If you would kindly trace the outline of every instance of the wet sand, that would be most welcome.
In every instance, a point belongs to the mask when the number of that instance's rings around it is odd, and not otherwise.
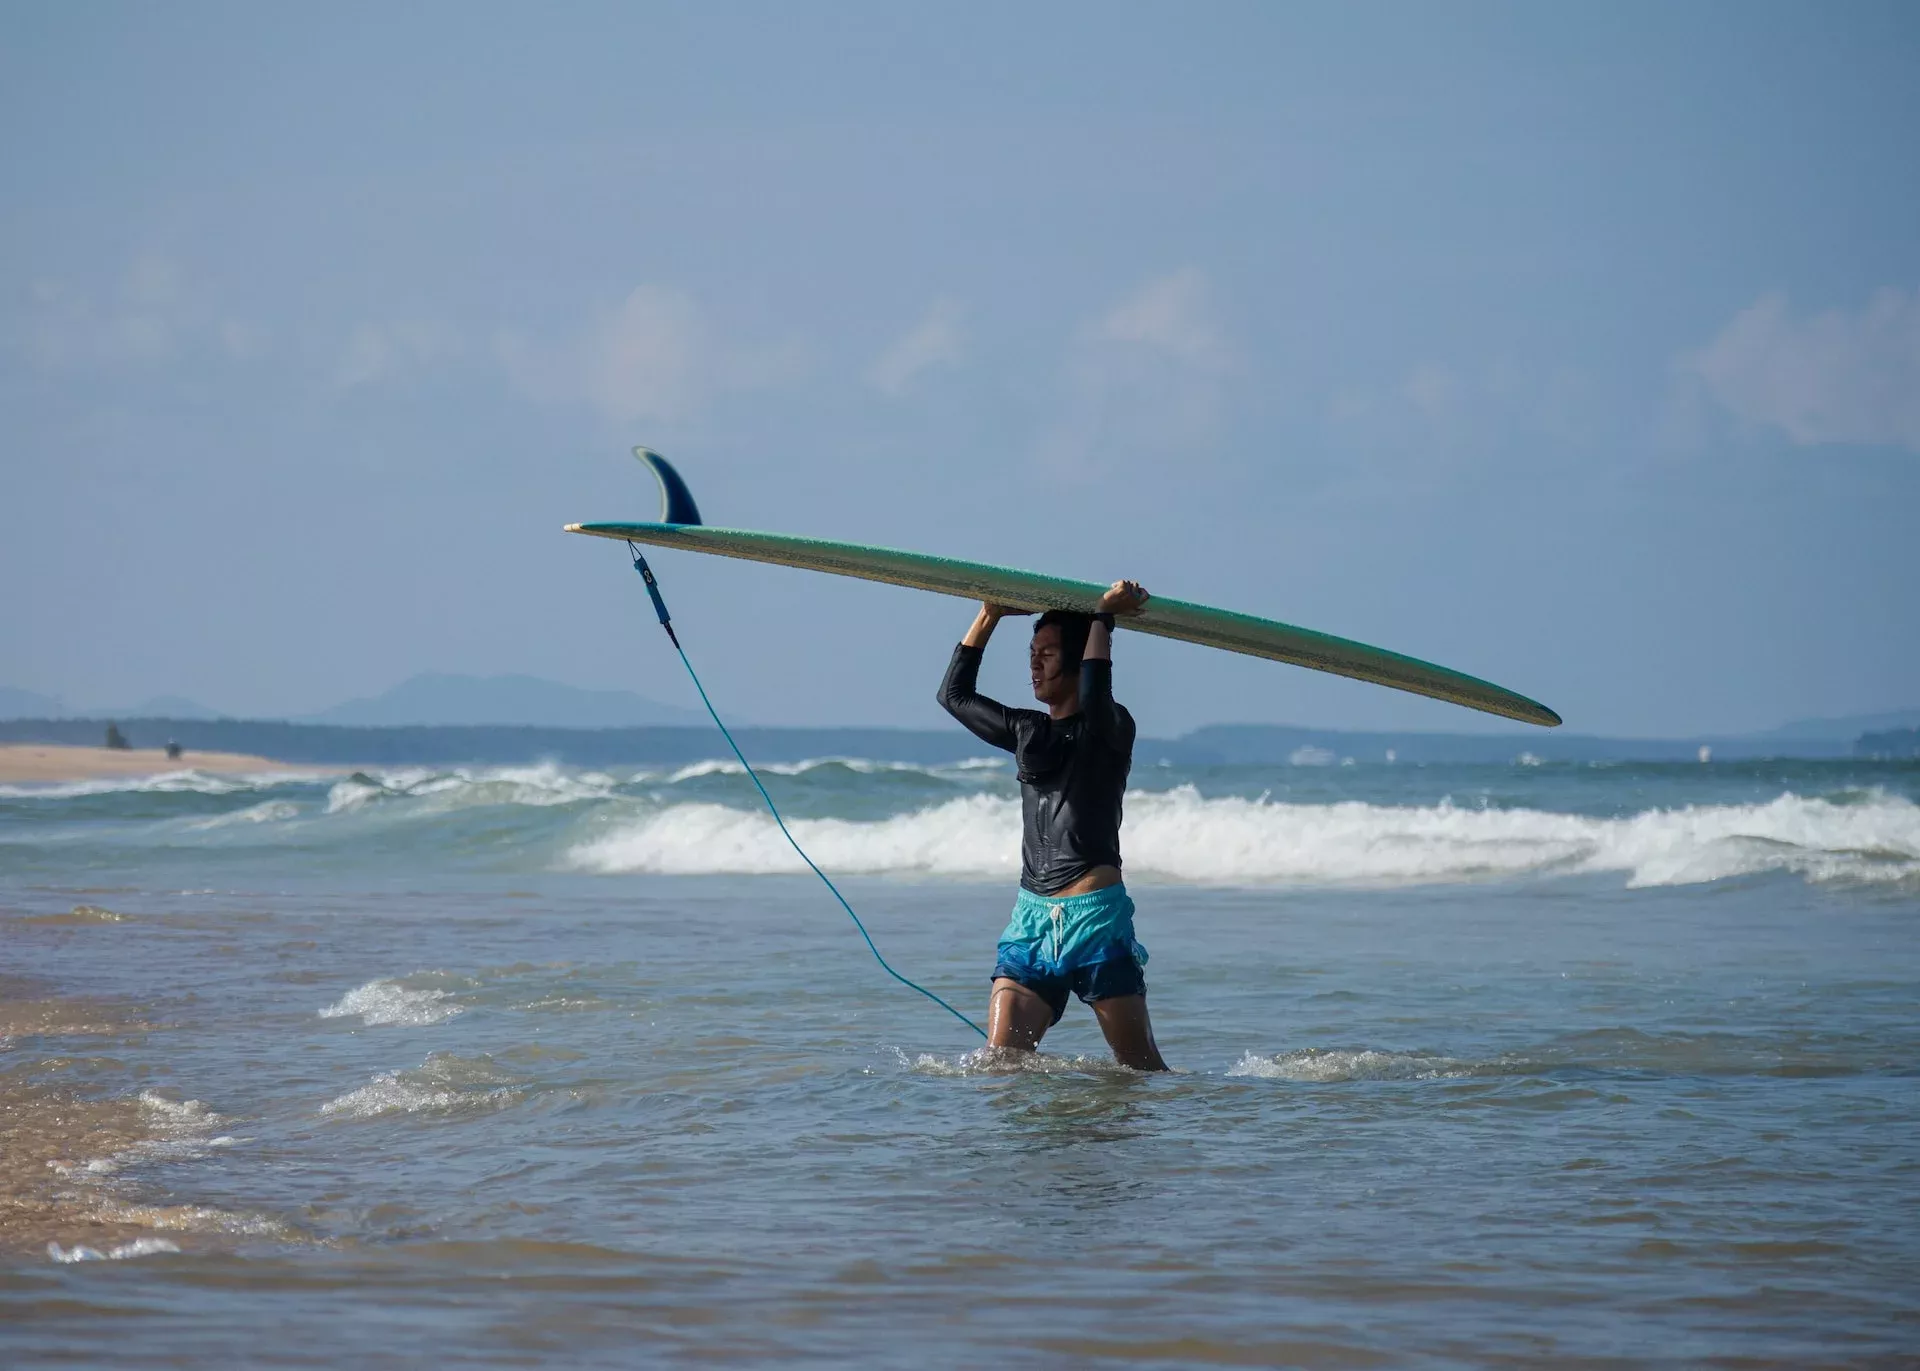
[[[96,1081],[79,1081],[71,1051],[91,1037],[107,1047],[116,1038],[150,1029],[132,1005],[60,995],[48,984],[13,976],[0,976],[0,1046],[22,1039],[48,1039],[46,1058],[0,1073],[0,1252],[39,1252],[50,1242],[98,1247],[149,1235],[149,1227],[111,1212],[99,1188],[84,1183],[111,1173],[115,1159],[150,1141],[156,1132],[133,1092],[138,1085],[129,1079],[119,1099],[102,1090]],[[91,921],[91,915],[77,914],[72,922]]]
[[[334,773],[341,767],[298,766],[258,756],[222,752],[186,751],[178,758],[169,758],[162,749],[127,749],[45,744],[0,744],[0,784],[72,782],[100,778],[151,776],[188,770],[210,773],[255,773],[296,770],[314,773]]]
[[[162,1016],[127,1000],[67,994],[48,981],[0,973],[0,1049],[15,1048],[13,1064],[0,1071],[0,1261],[9,1256],[47,1257],[60,1263],[224,1248],[246,1237],[293,1241],[297,1235],[273,1218],[200,1206],[159,1190],[140,1176],[155,1161],[201,1155],[232,1140],[213,1135],[226,1120],[198,1102],[163,1095],[121,1056],[167,1028]],[[59,927],[76,931],[126,921],[126,917],[99,906],[81,904],[68,913],[16,919],[21,927]],[[0,944],[16,931],[0,921]]]

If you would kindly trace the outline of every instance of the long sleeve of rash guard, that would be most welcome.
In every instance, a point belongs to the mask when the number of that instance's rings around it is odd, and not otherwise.
[[[1131,720],[1115,704],[1112,687],[1112,664],[1110,660],[1083,659],[1080,669],[1080,705],[1089,738],[1130,752],[1133,741]]]
[[[977,692],[977,678],[984,650],[962,644],[956,647],[936,699],[945,710],[978,738],[992,746],[1011,752],[1016,749],[1017,739],[1009,708]]]

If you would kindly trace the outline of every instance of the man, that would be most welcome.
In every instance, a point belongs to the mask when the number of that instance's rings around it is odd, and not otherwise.
[[[1135,732],[1132,716],[1112,699],[1111,632],[1114,614],[1138,613],[1150,597],[1138,583],[1119,580],[1105,593],[1094,615],[1048,610],[1035,623],[1029,656],[1033,692],[1047,712],[1009,708],[976,692],[977,676],[985,646],[1001,617],[1020,612],[985,603],[953,657],[937,697],[943,707],[982,741],[1015,754],[1023,802],[1022,877],[1013,915],[999,943],[988,1016],[989,1045],[1031,1052],[1063,1014],[1070,991],[1089,1004],[1117,1061],[1138,1070],[1167,1070],[1152,1034],[1145,998],[1145,949],[1134,939],[1133,906],[1122,882],[1118,836]]]

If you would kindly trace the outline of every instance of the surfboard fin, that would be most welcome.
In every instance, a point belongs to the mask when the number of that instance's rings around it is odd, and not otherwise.
[[[686,484],[672,465],[661,455],[645,447],[635,446],[633,455],[649,468],[659,484],[661,496],[660,523],[673,525],[698,526],[702,524],[701,516]]]

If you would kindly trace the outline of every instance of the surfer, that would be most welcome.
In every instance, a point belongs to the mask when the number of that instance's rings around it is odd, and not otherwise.
[[[1090,1006],[1117,1061],[1138,1070],[1167,1070],[1153,1037],[1145,997],[1145,950],[1133,936],[1134,907],[1122,881],[1118,834],[1135,733],[1133,717],[1112,698],[1111,635],[1114,615],[1138,613],[1150,597],[1137,582],[1118,581],[1105,593],[1093,615],[1050,609],[1036,620],[1028,657],[1033,693],[1047,710],[1012,709],[977,693],[977,676],[986,645],[1001,618],[1025,612],[985,603],[955,651],[937,697],[944,709],[985,743],[1015,754],[1023,811],[1022,874],[1014,911],[998,945],[989,1006],[988,1045],[1030,1051],[1063,1015],[1070,991]]]

